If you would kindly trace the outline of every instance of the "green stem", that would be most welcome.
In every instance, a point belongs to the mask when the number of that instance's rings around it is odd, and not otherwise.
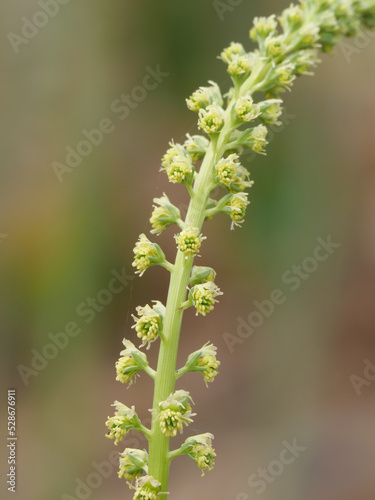
[[[162,264],[171,272],[170,282],[157,368],[156,373],[148,372],[155,379],[153,407],[154,411],[151,431],[143,430],[149,439],[149,460],[148,473],[161,483],[161,491],[160,500],[167,500],[169,468],[171,459],[181,454],[181,450],[169,451],[169,437],[165,436],[162,432],[157,418],[159,414],[159,404],[174,392],[176,380],[188,370],[184,367],[176,373],[176,362],[182,319],[185,308],[188,304],[186,298],[194,257],[186,258],[182,252],[178,250],[174,265],[166,262]],[[195,179],[194,187],[187,185],[191,199],[185,222],[177,221],[178,227],[192,226],[200,232],[205,218],[207,214],[211,215],[215,214],[215,208],[206,211],[207,204],[210,192],[215,185],[214,170],[214,165],[223,155],[229,144],[231,130],[235,129],[239,124],[232,115],[234,103],[241,95],[267,89],[269,71],[279,62],[267,60],[262,58],[245,81],[241,85],[239,80],[235,82],[235,93],[226,110],[224,126],[220,134],[211,136],[211,142],[201,166],[200,170]],[[305,21],[306,26],[316,16],[320,19],[318,15],[320,8],[317,3],[306,0],[307,17]],[[287,41],[287,53],[297,50],[301,39],[294,40],[291,35]]]
[[[170,461],[175,458],[179,456],[186,455],[186,452],[183,452],[180,447],[179,449],[169,452],[168,456],[168,460]]]
[[[160,347],[157,370],[155,380],[153,407],[155,411],[149,441],[149,474],[160,482],[162,486],[161,492],[168,492],[169,461],[169,438],[164,435],[160,429],[159,423],[156,419],[160,402],[164,401],[170,394],[174,392],[176,379],[176,364],[180,332],[183,314],[181,307],[185,300],[193,263],[194,257],[186,258],[182,252],[178,251],[171,276],[163,328],[164,337]],[[231,110],[227,109],[224,126],[218,137],[213,139],[207,151],[195,183],[186,219],[186,223],[201,230],[205,217],[205,211],[210,192],[209,188],[214,182],[214,165],[222,155],[229,131],[232,125]],[[160,495],[160,500],[166,500],[167,495]]]

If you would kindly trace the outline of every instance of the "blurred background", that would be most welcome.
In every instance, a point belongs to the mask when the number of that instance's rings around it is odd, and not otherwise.
[[[170,185],[158,167],[170,140],[183,141],[186,132],[196,132],[196,116],[186,109],[184,99],[209,79],[229,87],[224,65],[215,57],[232,41],[239,41],[249,48],[248,31],[253,17],[281,11],[287,3],[266,0],[235,2],[109,1],[89,0],[49,6],[47,21],[37,0],[1,2],[1,148],[2,152],[0,216],[2,407],[6,408],[6,389],[17,389],[17,497],[24,500],[133,498],[124,481],[117,478],[114,465],[97,474],[113,457],[114,443],[105,438],[105,420],[115,399],[136,407],[142,419],[147,419],[152,402],[152,384],[144,375],[129,389],[115,381],[114,365],[125,337],[135,341],[131,315],[136,306],[167,297],[168,273],[154,267],[140,279],[132,274],[132,250],[139,233],[149,230],[152,198],[166,192],[181,209],[189,202],[183,188]],[[172,462],[170,498],[211,498],[238,500],[373,500],[375,493],[375,306],[375,64],[375,38],[366,34],[337,48],[335,57],[324,56],[315,76],[298,80],[287,100],[282,126],[271,131],[267,157],[247,155],[245,162],[255,182],[245,225],[231,232],[227,217],[218,217],[204,228],[207,237],[199,264],[215,267],[224,294],[214,312],[204,319],[187,311],[182,332],[179,363],[207,341],[215,342],[222,365],[219,376],[208,390],[197,373],[178,383],[192,393],[197,414],[189,433],[213,432],[217,454],[216,467],[201,480],[199,468],[187,457]],[[308,265],[321,239],[329,237],[339,246],[292,290],[282,277],[295,266]],[[238,336],[239,326],[277,288],[286,300],[245,339]],[[102,126],[106,130],[89,152],[82,145],[83,159],[73,157],[85,135]],[[292,464],[278,466],[286,442],[301,448]],[[2,414],[2,486],[6,495],[6,415]],[[172,228],[157,239],[171,260],[175,249]],[[156,87],[146,91],[139,88],[147,74],[160,71]],[[134,434],[124,445],[145,448],[146,442]],[[130,107],[118,100],[132,92],[136,99]],[[148,353],[151,364],[156,364],[157,347],[155,343]],[[107,293],[110,280],[117,276],[116,293]],[[269,478],[259,485],[259,469],[266,469]],[[54,338],[61,348],[48,347]],[[40,27],[29,27],[33,18]]]

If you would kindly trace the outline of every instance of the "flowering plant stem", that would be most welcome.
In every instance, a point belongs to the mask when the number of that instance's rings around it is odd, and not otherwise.
[[[186,258],[183,252],[178,249],[174,269],[171,274],[163,330],[164,338],[160,348],[155,383],[153,408],[157,408],[160,402],[164,401],[174,391],[176,378],[176,364],[183,313],[181,306],[185,299],[194,260],[194,256]],[[209,188],[212,184],[214,179],[214,164],[221,156],[222,146],[225,142],[227,133],[231,126],[230,113],[228,109],[226,126],[224,126],[217,141],[212,141],[206,154],[197,177],[188,210],[186,220],[195,228],[201,229],[204,221],[207,202],[210,193]],[[170,461],[168,457],[169,451],[169,437],[165,436],[159,427],[158,422],[154,420],[152,425],[151,436],[149,443],[149,474],[160,481],[162,492],[167,491],[169,467]],[[167,495],[160,495],[160,499],[165,499]]]
[[[187,372],[201,372],[206,383],[214,381],[220,363],[216,358],[216,347],[208,343],[190,355],[182,368],[175,370],[183,315],[187,308],[194,306],[197,314],[205,316],[213,309],[220,291],[214,282],[216,274],[212,268],[192,266],[205,237],[200,233],[204,222],[219,213],[227,213],[232,220],[232,228],[242,224],[249,201],[245,189],[252,186],[249,172],[240,164],[240,156],[246,147],[262,154],[266,144],[267,126],[282,124],[277,120],[282,113],[280,93],[290,88],[296,77],[306,74],[319,62],[318,50],[329,52],[338,43],[341,35],[354,36],[363,25],[372,29],[375,25],[375,0],[302,0],[299,5],[292,5],[283,11],[278,23],[275,16],[256,18],[249,35],[258,45],[258,49],[248,53],[241,44],[233,43],[222,52],[221,58],[227,65],[233,84],[227,96],[226,108],[218,85],[210,81],[211,87],[200,87],[187,101],[188,108],[198,113],[198,126],[210,137],[188,135],[184,145],[172,143],[162,160],[162,165],[172,183],[181,183],[185,185],[190,196],[189,208],[184,222],[178,208],[172,204],[166,195],[153,199],[156,204],[150,220],[154,233],[159,234],[169,226],[176,225],[180,231],[176,236],[177,252],[174,265],[168,262],[161,248],[142,233],[134,249],[135,256],[133,265],[141,276],[150,266],[160,265],[170,272],[170,282],[166,306],[155,300],[153,306],[138,307],[134,327],[144,346],[161,339],[156,372],[149,366],[146,354],[124,338],[125,349],[116,363],[116,379],[124,383],[131,382],[141,370],[154,379],[154,392],[151,429],[144,428],[134,408],[115,401],[116,413],[107,419],[108,437],[115,438],[115,445],[132,429],[142,432],[149,441],[149,451],[126,448],[120,456],[120,477],[136,482],[134,500],[166,500],[168,491],[169,466],[172,459],[185,454],[195,461],[203,473],[213,468],[215,452],[211,444],[213,436],[209,433],[188,437],[179,449],[170,450],[170,439],[192,422],[191,399],[187,391],[175,389],[176,380]],[[219,200],[209,198],[214,187],[226,189],[226,194]],[[254,102],[254,94],[261,91],[267,95],[265,100]],[[195,165],[202,160],[198,173]]]

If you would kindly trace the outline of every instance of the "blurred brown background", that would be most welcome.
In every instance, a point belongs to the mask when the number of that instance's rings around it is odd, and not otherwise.
[[[195,132],[196,116],[187,110],[183,99],[210,78],[227,88],[228,82],[224,65],[214,57],[233,39],[251,47],[247,34],[253,17],[280,11],[287,3],[271,1],[221,2],[229,7],[221,11],[220,2],[147,0],[137,2],[86,0],[58,5],[60,10],[34,33],[29,26],[28,38],[9,38],[9,32],[20,36],[23,25],[43,9],[36,0],[1,3],[1,171],[0,232],[2,364],[2,407],[6,407],[6,388],[17,388],[17,498],[28,500],[110,499],[133,498],[124,481],[113,473],[95,477],[95,465],[108,460],[115,445],[105,438],[105,420],[115,399],[136,407],[142,418],[148,418],[153,386],[144,375],[129,390],[114,380],[114,367],[124,335],[134,340],[131,315],[136,307],[155,299],[165,300],[168,283],[165,270],[151,269],[143,278],[125,279],[123,288],[100,310],[88,313],[87,299],[101,293],[115,273],[131,276],[132,248],[140,232],[149,231],[152,198],[166,192],[181,207],[188,201],[183,189],[168,184],[164,174],[159,173],[160,159],[171,139],[182,141],[186,132]],[[216,268],[219,285],[225,293],[217,309],[205,319],[186,313],[181,344],[180,361],[209,340],[216,344],[222,364],[220,374],[208,391],[198,374],[179,382],[192,393],[198,415],[187,433],[213,432],[218,456],[215,469],[202,479],[196,465],[185,457],[174,462],[171,471],[171,499],[214,498],[229,500],[373,500],[375,493],[375,373],[370,367],[364,379],[365,360],[375,364],[375,143],[375,38],[365,35],[337,48],[335,57],[325,57],[314,78],[298,79],[291,94],[285,95],[287,109],[281,133],[272,133],[267,157],[246,158],[256,185],[251,189],[251,204],[243,229],[230,232],[228,219],[220,216],[204,228],[207,236],[200,263]],[[236,336],[239,316],[245,320],[255,308],[252,302],[266,300],[274,289],[282,289],[287,300],[231,353],[223,336],[226,332]],[[84,138],[82,130],[93,131],[105,119],[111,120],[111,130],[83,161],[59,180],[51,165],[55,162],[65,164],[67,145],[75,149]],[[281,280],[284,273],[313,255],[319,237],[325,240],[329,234],[340,245],[294,292]],[[43,366],[21,377],[22,366],[31,369],[32,357],[73,321],[81,331]],[[281,471],[273,464],[286,444],[295,441],[306,449]],[[158,66],[167,76],[145,95],[138,88],[147,73]],[[122,120],[115,100],[133,91],[141,98]],[[250,478],[261,468],[277,471],[261,494]],[[171,259],[175,253],[172,229],[157,239]],[[6,491],[5,416],[2,412],[2,488]],[[136,435],[127,441],[128,446],[146,446]],[[148,353],[152,364],[156,362],[157,344]],[[46,16],[37,15],[36,20],[41,26]]]

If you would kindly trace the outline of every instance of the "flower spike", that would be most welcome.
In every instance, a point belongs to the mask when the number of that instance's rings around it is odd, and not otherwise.
[[[195,135],[187,134],[183,144],[171,142],[161,161],[162,168],[171,183],[184,185],[190,196],[189,205],[176,207],[165,194],[155,199],[150,221],[152,234],[160,235],[165,229],[174,224],[179,228],[175,233],[177,252],[174,265],[168,262],[160,247],[142,233],[134,249],[134,265],[137,274],[142,275],[150,266],[159,265],[170,271],[170,283],[165,306],[157,300],[136,309],[133,327],[142,343],[148,350],[160,336],[157,370],[150,368],[146,355],[128,340],[124,340],[125,347],[116,363],[116,379],[123,383],[131,383],[142,370],[154,379],[154,391],[151,430],[144,427],[134,409],[115,401],[115,415],[107,419],[108,436],[117,443],[131,430],[141,431],[149,441],[148,451],[126,448],[120,455],[119,477],[134,482],[129,488],[135,489],[134,500],[167,500],[168,472],[171,460],[181,455],[189,456],[204,473],[213,469],[216,454],[212,445],[213,435],[208,433],[191,436],[177,449],[170,451],[170,441],[193,421],[190,392],[175,389],[176,381],[188,372],[200,372],[206,385],[215,380],[220,366],[215,346],[208,342],[188,356],[185,365],[176,371],[181,324],[185,310],[194,306],[197,315],[205,316],[213,310],[222,293],[215,283],[216,273],[211,267],[194,265],[204,239],[203,224],[221,212],[231,218],[231,229],[243,223],[249,202],[248,190],[253,184],[250,174],[241,161],[241,156],[246,149],[261,155],[266,153],[268,133],[282,124],[283,101],[280,97],[284,91],[291,91],[294,80],[303,75],[311,75],[319,61],[319,52],[331,52],[342,36],[356,36],[364,29],[375,29],[375,0],[301,0],[287,8],[278,16],[256,17],[250,31],[253,47],[233,42],[222,51],[219,58],[225,63],[233,85],[224,96],[217,84],[211,81],[191,94],[186,100],[187,108],[197,113],[197,126],[202,132]]]

